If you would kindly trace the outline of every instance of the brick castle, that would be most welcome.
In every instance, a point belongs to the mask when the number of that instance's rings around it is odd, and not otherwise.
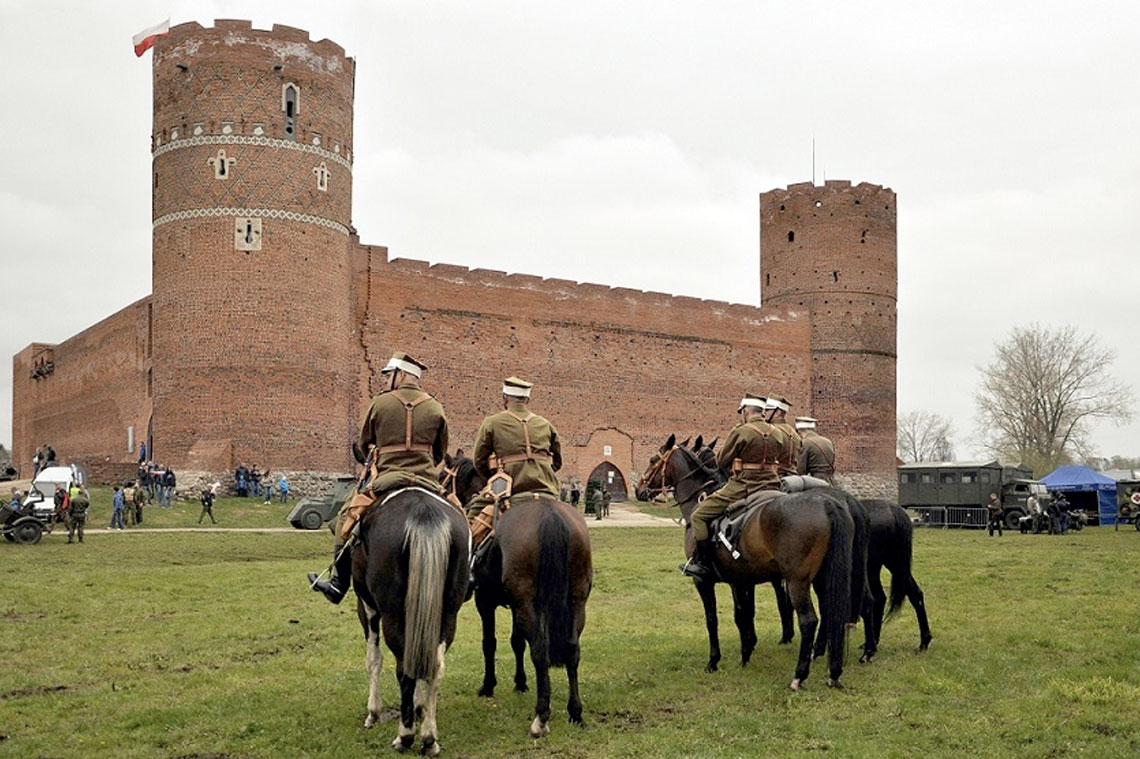
[[[349,447],[387,356],[403,348],[429,365],[423,383],[447,408],[453,444],[469,449],[483,416],[499,409],[501,378],[515,373],[537,383],[531,407],[554,421],[565,443],[563,476],[598,477],[631,490],[646,461],[671,432],[724,437],[743,391],[782,393],[794,403],[793,413],[820,417],[820,431],[836,441],[838,468],[854,491],[892,494],[895,462],[896,266],[896,197],[888,187],[839,181],[797,184],[760,195],[762,308],[504,272],[389,258],[386,247],[361,243],[352,224],[354,62],[337,44],[282,25],[256,31],[249,22],[218,20],[213,28],[181,23],[156,41],[153,60],[153,293],[59,344],[32,343],[13,358],[13,462],[29,477],[35,447],[49,441],[64,459],[85,464],[94,481],[131,476],[143,440],[154,459],[181,472],[223,475],[242,462],[276,471],[322,476],[353,471]]]

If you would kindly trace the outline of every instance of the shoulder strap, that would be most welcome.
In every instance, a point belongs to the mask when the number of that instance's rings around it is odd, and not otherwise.
[[[525,417],[520,417],[507,409],[506,413],[521,424],[524,434],[526,459],[530,459],[533,455],[532,446],[529,431],[528,422],[535,417],[534,413],[529,411]]]
[[[832,454],[829,458],[825,449],[817,442],[812,438],[807,438],[804,443],[809,443],[814,446],[824,459],[830,468],[834,471],[835,455],[833,450]]]

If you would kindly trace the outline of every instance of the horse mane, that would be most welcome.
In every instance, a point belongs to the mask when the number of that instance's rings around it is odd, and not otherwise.
[[[723,471],[714,466],[710,466],[703,461],[700,455],[687,448],[682,447],[678,447],[673,455],[680,455],[689,465],[690,471],[697,470],[706,476],[706,480],[715,480],[719,485],[724,483],[728,479]]]
[[[473,481],[483,480],[482,476],[477,472],[473,460],[465,455],[455,460],[454,466],[455,473],[455,491],[460,500],[467,500],[485,486],[485,481],[477,486],[473,486]],[[462,497],[466,493],[466,498]]]

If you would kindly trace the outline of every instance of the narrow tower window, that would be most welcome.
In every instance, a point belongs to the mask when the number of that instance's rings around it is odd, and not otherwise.
[[[299,91],[296,85],[292,83],[283,84],[282,97],[282,103],[281,107],[284,114],[284,134],[286,139],[296,141],[296,117],[299,110]]]
[[[794,242],[795,236],[794,231],[789,231],[788,234],[788,242]]]

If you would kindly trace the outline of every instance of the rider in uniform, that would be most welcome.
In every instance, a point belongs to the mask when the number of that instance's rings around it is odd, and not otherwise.
[[[365,512],[388,492],[403,487],[416,486],[437,494],[442,491],[438,481],[438,465],[442,461],[448,445],[448,428],[442,405],[419,387],[418,382],[425,366],[404,353],[396,352],[382,371],[386,386],[372,401],[364,420],[359,438],[360,451],[367,456],[367,471],[355,496],[340,510],[336,522],[333,571],[328,580],[321,580],[312,572],[308,576],[311,587],[320,592],[332,603],[339,603],[347,592],[351,580],[352,548],[355,542],[354,527]]]
[[[796,432],[793,426],[787,422],[786,415],[792,405],[785,398],[778,396],[768,396],[766,400],[767,421],[782,432],[785,438],[785,447],[779,462],[779,475],[783,477],[797,475],[797,463],[802,445],[800,437]]]
[[[795,428],[801,437],[802,443],[797,461],[797,470],[800,475],[804,474],[819,478],[833,484],[835,469],[835,452],[833,444],[830,440],[816,432],[817,419],[809,417],[795,417]]]
[[[764,421],[765,400],[755,395],[745,395],[738,410],[743,420],[733,428],[717,455],[717,466],[731,472],[728,482],[698,505],[690,517],[696,545],[693,557],[680,569],[688,576],[700,578],[710,574],[713,559],[713,544],[709,527],[710,522],[738,501],[760,490],[778,490],[780,486],[779,472],[780,458],[787,446],[786,433]]]
[[[526,405],[534,384],[512,376],[505,380],[502,389],[504,410],[485,418],[477,432],[473,455],[473,463],[479,473],[488,479],[501,470],[511,478],[510,498],[516,499],[527,492],[559,500],[561,492],[556,473],[562,466],[561,448],[557,430],[547,419],[528,410]],[[495,501],[488,494],[472,499],[467,514],[472,527],[474,545],[478,546],[491,529]]]

